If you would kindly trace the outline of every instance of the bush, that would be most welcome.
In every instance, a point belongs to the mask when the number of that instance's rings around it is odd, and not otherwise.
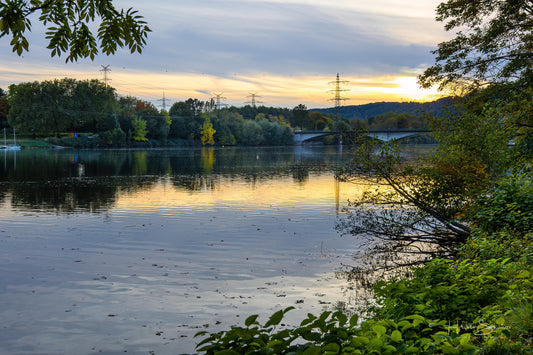
[[[208,332],[198,332],[196,336],[209,335],[198,344],[197,349],[200,353],[213,354],[399,354],[474,354],[479,348],[472,343],[473,334],[469,333],[459,334],[456,328],[448,327],[445,321],[434,322],[418,315],[405,317],[398,321],[367,321],[358,326],[358,316],[353,316],[349,319],[341,312],[324,312],[319,317],[309,314],[307,319],[303,320],[298,328],[275,331],[286,312],[294,307],[275,312],[263,326],[257,322],[257,315],[249,316],[245,322],[245,327],[234,327],[230,330],[208,335]]]

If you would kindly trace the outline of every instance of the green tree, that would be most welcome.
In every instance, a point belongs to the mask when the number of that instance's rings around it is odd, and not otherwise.
[[[0,87],[0,128],[4,128],[8,126],[7,117],[9,109],[9,107],[6,92],[2,89]]]
[[[246,120],[243,125],[242,130],[242,144],[247,145],[262,145],[264,141],[263,132],[261,126],[257,122],[253,121]]]
[[[169,111],[169,114],[173,122],[170,128],[170,136],[185,139],[199,139],[200,128],[203,124],[204,119],[200,116],[208,106],[209,108],[209,103],[203,102],[197,99],[190,98],[185,101],[177,102],[172,105]]]
[[[38,15],[38,19],[47,29],[46,38],[49,42],[47,48],[51,50],[51,56],[59,56],[63,53],[67,54],[66,61],[76,61],[80,58],[89,57],[93,60],[100,51],[107,55],[114,54],[118,48],[126,47],[132,52],[141,52],[146,42],[147,35],[151,31],[139,13],[131,8],[118,10],[114,6],[112,0],[106,1],[91,0],[73,1],[41,0],[5,0],[0,3],[0,37],[6,36],[11,39],[10,44],[13,51],[20,55],[25,51],[29,51],[29,44],[25,31],[31,31],[32,25],[30,17],[34,14]]]
[[[8,118],[9,124],[18,130],[29,132],[33,131],[58,133],[66,130],[77,131],[81,130],[92,131],[103,131],[115,128],[113,123],[110,128],[106,121],[109,113],[114,111],[115,102],[114,89],[106,86],[97,80],[85,81],[78,81],[74,79],[65,78],[60,80],[16,84],[9,87],[8,100],[10,107]]]
[[[302,104],[297,105],[299,106],[294,107],[292,111],[292,115],[289,120],[292,127],[296,128],[297,127],[301,129],[305,129],[309,123],[309,112],[306,106]]]
[[[148,132],[146,128],[146,121],[138,117],[137,117],[133,120],[132,125],[133,129],[132,136],[135,141],[147,141],[146,135]]]
[[[533,3],[529,0],[483,0],[479,1],[459,0],[448,0],[441,3],[437,8],[437,21],[444,22],[446,31],[457,30],[455,38],[438,44],[438,49],[433,52],[436,56],[436,63],[427,69],[419,78],[422,87],[430,87],[437,84],[442,88],[463,81],[476,86],[480,84],[511,81],[531,75],[533,56]]]

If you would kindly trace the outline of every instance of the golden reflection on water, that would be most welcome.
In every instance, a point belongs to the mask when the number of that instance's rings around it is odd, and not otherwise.
[[[272,180],[253,181],[237,180],[227,177],[221,176],[203,177],[205,181],[197,183],[203,187],[193,190],[174,185],[170,177],[165,178],[158,183],[137,191],[119,194],[115,208],[123,210],[137,210],[148,205],[156,206],[177,207],[184,209],[201,205],[235,206],[245,209],[252,209],[260,207],[269,206],[320,205],[327,205],[333,207],[338,211],[345,205],[348,199],[352,199],[366,189],[367,185],[340,182],[334,178],[333,174],[324,174],[315,176],[311,176],[307,182],[296,181],[289,177]]]

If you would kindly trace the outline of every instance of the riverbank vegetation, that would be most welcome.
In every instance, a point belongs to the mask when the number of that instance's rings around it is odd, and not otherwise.
[[[533,9],[529,1],[497,1],[475,2],[449,0],[441,3],[437,9],[437,20],[444,22],[447,30],[458,29],[456,38],[438,45],[436,63],[419,78],[422,85],[440,85],[442,89],[455,89],[458,94],[455,105],[446,115],[431,121],[432,135],[439,143],[432,155],[413,163],[406,162],[397,146],[366,141],[357,145],[352,163],[339,171],[338,178],[348,181],[356,177],[364,177],[382,185],[380,189],[368,191],[347,206],[345,222],[338,225],[345,234],[380,242],[369,253],[370,264],[348,270],[349,279],[371,276],[375,300],[358,315],[340,311],[310,315],[296,328],[281,327],[283,317],[292,307],[276,312],[264,323],[259,323],[256,316],[249,316],[244,324],[218,333],[200,333],[199,352],[210,354],[490,354],[533,354],[533,178],[532,174],[533,142],[533,124],[532,17]]]
[[[68,78],[39,82],[28,82],[9,86],[8,92],[0,91],[0,128],[16,128],[19,137],[47,139],[50,144],[78,148],[198,146],[203,145],[232,146],[237,145],[293,145],[293,130],[351,131],[364,131],[375,129],[417,129],[426,128],[433,117],[431,113],[416,115],[389,112],[361,120],[348,120],[343,117],[336,119],[334,115],[309,111],[305,105],[297,105],[293,109],[246,105],[242,107],[216,107],[214,100],[203,101],[193,98],[174,103],[168,111],[157,109],[152,103],[132,97],[118,97],[114,89],[97,80],[80,81]],[[318,138],[321,144],[334,144],[337,139],[333,136]],[[416,138],[415,143],[435,143],[426,136]],[[204,124],[208,120],[212,130],[205,130]]]

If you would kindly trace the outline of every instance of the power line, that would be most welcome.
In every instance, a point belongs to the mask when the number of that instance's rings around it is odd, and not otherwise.
[[[215,101],[216,99],[216,104],[215,108],[218,109],[220,109],[221,106],[225,106],[226,104],[221,102],[221,101],[226,99],[226,97],[223,97],[223,92],[219,94],[213,93]]]
[[[108,79],[107,73],[112,70],[108,68],[111,66],[109,65],[105,65],[107,66],[101,65],[102,69],[99,71],[104,72],[104,80],[106,87],[108,86],[107,82],[109,82],[107,81],[112,79]]]
[[[251,101],[247,102],[244,103],[248,104],[252,104],[250,105],[254,108],[256,108],[256,103],[263,103],[262,101],[258,101],[255,99],[262,96],[257,95],[257,93],[249,93],[251,94],[246,97],[250,97],[251,99]]]
[[[162,106],[163,110],[167,111],[166,110],[166,102],[169,101],[171,101],[165,98],[165,94],[163,91],[163,98],[158,100],[158,101],[162,101]]]
[[[335,105],[335,111],[336,115],[335,119],[338,121],[339,119],[340,109],[342,105],[342,101],[349,100],[348,98],[342,97],[341,96],[342,92],[350,91],[347,89],[342,89],[340,84],[344,84],[349,82],[347,81],[341,81],[339,75],[339,73],[337,73],[336,80],[329,83],[329,84],[333,84],[335,85],[335,89],[328,91],[334,93],[334,98],[329,100],[334,101]]]

